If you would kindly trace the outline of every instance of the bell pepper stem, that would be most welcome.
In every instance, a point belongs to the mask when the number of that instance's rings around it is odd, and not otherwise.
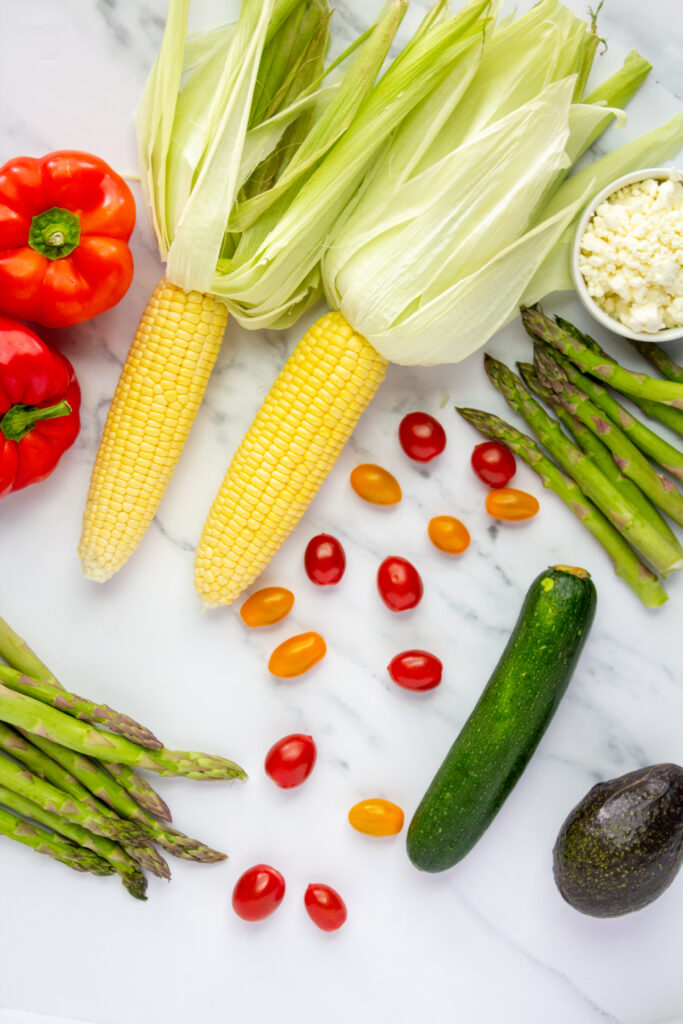
[[[32,430],[36,423],[42,420],[57,418],[68,415],[73,411],[66,399],[48,407],[40,407],[17,404],[11,407],[0,420],[0,431],[8,441],[20,441]]]
[[[55,260],[63,258],[71,254],[78,246],[80,239],[80,218],[72,212],[58,207],[52,207],[33,217],[30,228],[28,242],[32,249],[50,260]]]

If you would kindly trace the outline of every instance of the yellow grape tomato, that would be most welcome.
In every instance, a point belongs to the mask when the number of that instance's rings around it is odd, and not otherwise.
[[[348,817],[349,822],[355,830],[364,834],[374,836],[389,836],[399,834],[404,824],[404,812],[399,806],[387,800],[379,798],[370,798],[362,801],[353,806],[349,812]]]
[[[257,627],[277,623],[288,615],[294,603],[294,594],[286,588],[272,586],[260,589],[252,594],[244,603],[240,610],[241,618],[248,627]]]
[[[292,637],[280,644],[273,652],[269,660],[268,666],[270,673],[280,678],[290,678],[298,676],[306,672],[324,657],[326,650],[326,645],[322,636],[315,632],[307,632]]]
[[[534,517],[539,510],[539,503],[533,495],[517,489],[505,487],[491,490],[486,499],[486,509],[489,515],[497,519],[507,521],[523,521]]]
[[[438,550],[450,554],[459,554],[463,552],[469,547],[471,539],[468,531],[464,524],[457,518],[446,515],[432,517],[428,525],[428,535],[432,543]]]
[[[400,485],[394,476],[382,467],[374,464],[362,464],[355,467],[350,476],[350,482],[353,489],[359,497],[370,503],[380,505],[391,505],[399,503],[402,497]]]

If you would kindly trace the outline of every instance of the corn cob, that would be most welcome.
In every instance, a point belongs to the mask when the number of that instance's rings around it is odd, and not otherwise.
[[[86,577],[103,583],[122,567],[140,542],[157,509],[198,410],[222,341],[227,319],[227,306],[215,297],[194,291],[187,293],[164,279],[160,282],[147,304],[118,382],[92,473],[78,550]]]
[[[195,587],[205,606],[212,607],[230,603],[257,577],[298,522],[333,465],[384,377],[388,362],[337,313],[328,313],[315,323],[298,344],[279,376],[237,451],[204,525],[196,556]]]

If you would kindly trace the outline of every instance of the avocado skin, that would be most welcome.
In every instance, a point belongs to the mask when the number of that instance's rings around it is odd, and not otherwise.
[[[674,764],[660,764],[640,769],[594,786],[571,813],[561,828],[553,853],[555,881],[563,898],[578,911],[596,917],[615,917],[641,909],[651,903],[673,882],[683,858],[683,768]]]

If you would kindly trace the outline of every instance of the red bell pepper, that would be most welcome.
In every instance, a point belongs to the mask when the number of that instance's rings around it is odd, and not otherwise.
[[[133,276],[133,260],[127,244],[135,223],[135,205],[132,193],[122,178],[98,157],[75,151],[59,151],[40,158],[17,157],[0,168],[0,313],[52,327],[70,326],[90,318],[114,306],[127,291]]]
[[[46,344],[34,332],[23,325],[0,316],[0,497],[45,478],[52,472],[64,452],[74,441],[79,431],[80,389],[72,366],[66,357]]]

